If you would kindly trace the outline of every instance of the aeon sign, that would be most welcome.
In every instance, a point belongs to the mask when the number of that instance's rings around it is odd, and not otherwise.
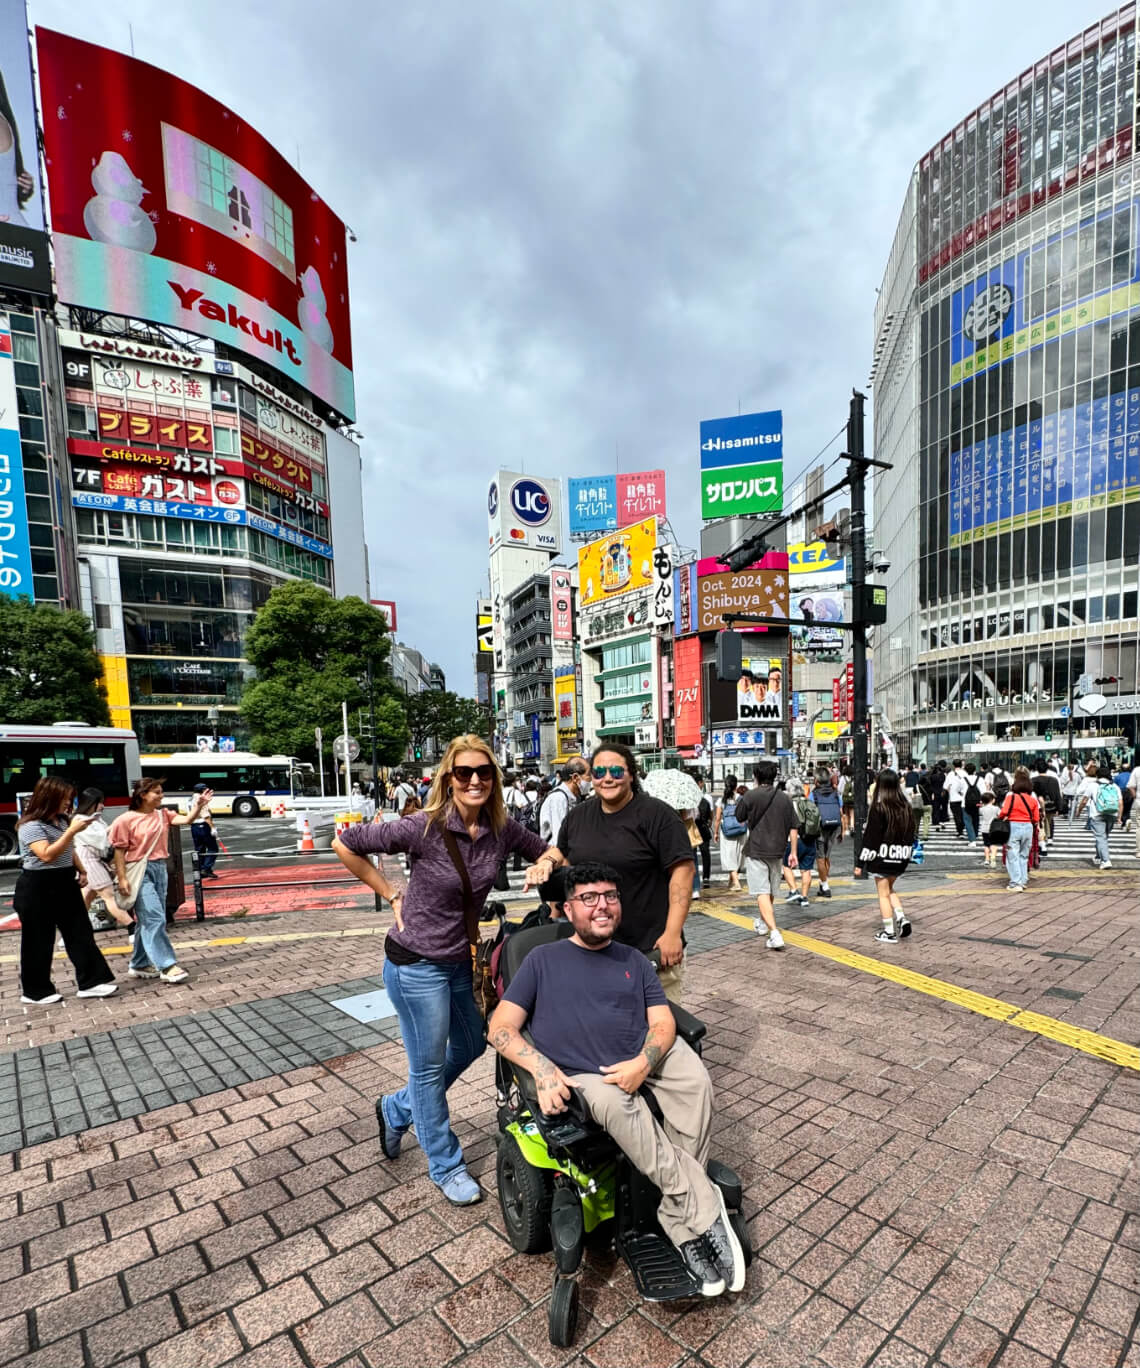
[[[523,479],[515,483],[511,490],[510,501],[512,511],[519,521],[531,527],[538,527],[543,525],[550,519],[552,508],[550,499],[542,485],[532,479]]]

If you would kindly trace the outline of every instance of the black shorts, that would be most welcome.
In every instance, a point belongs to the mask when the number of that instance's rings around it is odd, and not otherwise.
[[[823,824],[820,832],[816,838],[816,859],[830,860],[832,843],[840,830],[840,824]]]

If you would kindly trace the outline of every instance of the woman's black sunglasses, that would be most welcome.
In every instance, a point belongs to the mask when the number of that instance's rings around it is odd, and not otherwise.
[[[493,776],[494,768],[490,763],[476,766],[455,765],[451,772],[454,778],[461,783],[469,783],[474,775],[481,781],[490,782]]]

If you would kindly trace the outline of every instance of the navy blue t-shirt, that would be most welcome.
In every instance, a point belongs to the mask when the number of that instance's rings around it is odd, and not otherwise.
[[[613,942],[601,950],[589,950],[565,940],[536,948],[527,955],[502,998],[528,1012],[528,1026],[536,1047],[565,1073],[599,1073],[602,1067],[633,1058],[641,1051],[647,1032],[646,1008],[668,1004],[652,964],[639,950]]]

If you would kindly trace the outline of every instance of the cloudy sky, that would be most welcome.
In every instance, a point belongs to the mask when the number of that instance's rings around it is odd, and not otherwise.
[[[166,68],[228,104],[288,155],[359,237],[349,254],[359,429],[365,434],[365,502],[374,596],[398,601],[401,637],[444,665],[450,688],[472,693],[473,603],[486,576],[486,488],[497,467],[561,476],[664,466],[672,520],[682,543],[696,545],[698,524],[697,427],[700,418],[782,407],[788,476],[798,473],[844,424],[851,385],[866,385],[874,304],[912,165],[972,108],[1043,55],[1109,11],[1087,0],[1010,0],[981,8],[974,0],[878,0],[875,5],[757,0],[436,0],[273,0],[115,0],[29,0],[30,21],[129,52]]]

